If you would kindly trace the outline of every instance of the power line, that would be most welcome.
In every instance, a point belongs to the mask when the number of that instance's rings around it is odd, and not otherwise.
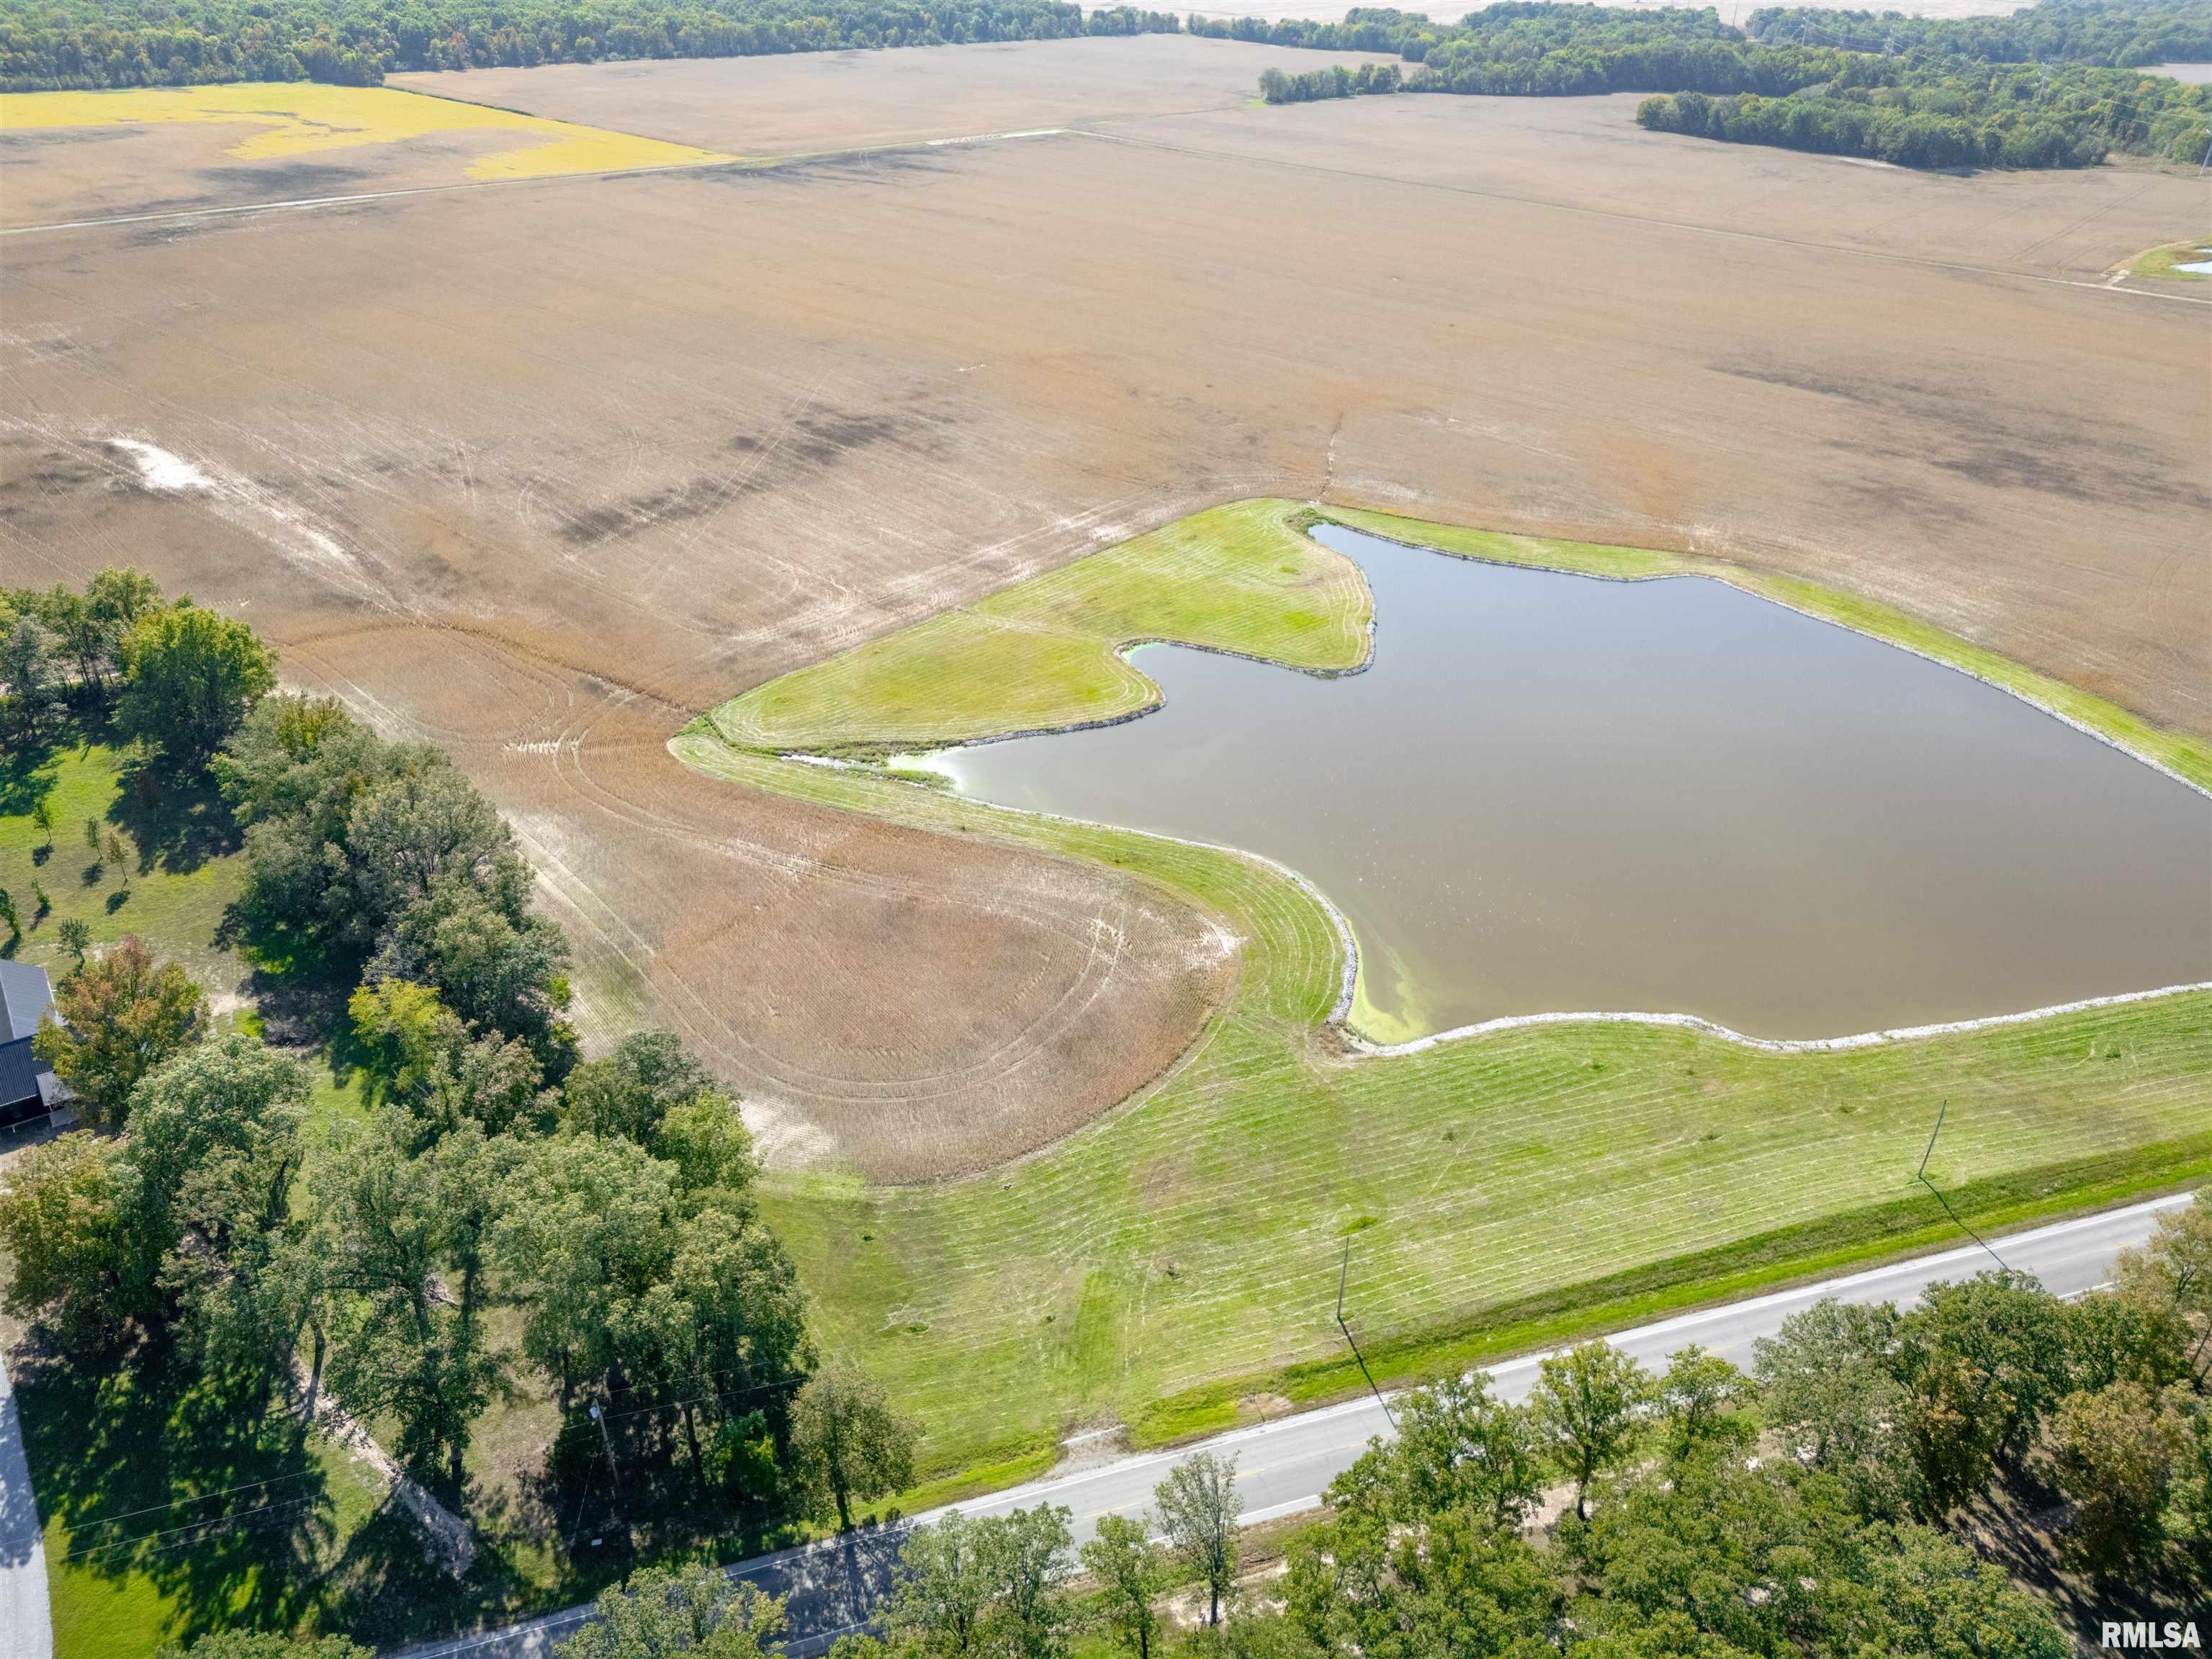
[[[212,1492],[172,1499],[161,1503],[88,1521],[83,1523],[85,1527],[112,1525],[129,1518],[185,1504],[207,1502],[238,1492],[290,1480],[306,1479],[306,1471],[295,1472],[258,1481],[244,1483]],[[74,1533],[81,1529],[73,1524],[70,1529]]]
[[[1346,1239],[1340,1278],[1340,1286],[1335,1311],[1335,1319],[1368,1384],[1395,1434],[1397,1426],[1389,1406],[1376,1382],[1344,1317],[1343,1308],[1352,1241],[1348,1236]]]
[[[1991,1245],[1966,1224],[1952,1207],[1942,1194],[1926,1176],[1925,1170],[1935,1147],[1948,1110],[1948,1098],[1939,1105],[1939,1115],[1929,1143],[1915,1176],[1936,1198],[1951,1220],[1996,1261],[2000,1269],[2010,1273],[2008,1266]]]

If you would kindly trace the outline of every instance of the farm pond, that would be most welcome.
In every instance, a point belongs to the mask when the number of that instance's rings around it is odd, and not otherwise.
[[[1690,1013],[1760,1038],[1807,1039],[2013,1013],[2084,999],[2212,980],[2212,799],[2004,691],[1895,647],[1699,576],[1620,581],[1462,560],[1326,526],[1314,533],[1364,568],[1375,597],[1374,659],[1365,672],[1331,678],[1174,646],[1139,646],[1131,657],[1164,688],[1163,708],[1120,725],[961,747],[927,757],[964,793],[992,802],[1243,848],[1287,865],[1326,894],[1349,922],[1362,957],[1355,1027],[1389,1042],[1504,1017],[1565,1010]]]

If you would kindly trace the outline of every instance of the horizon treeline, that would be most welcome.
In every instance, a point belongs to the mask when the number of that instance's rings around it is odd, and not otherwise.
[[[2073,63],[2124,70],[2166,62],[2212,61],[2212,0],[2045,0],[2008,15],[1960,18],[1910,17],[1896,12],[1771,7],[1756,9],[1741,29],[1723,22],[1715,7],[1632,9],[1552,0],[1501,0],[1451,22],[1391,8],[1352,8],[1340,23],[1300,19],[1191,17],[1187,27],[1195,35],[1304,49],[1395,52],[1409,63],[1437,65],[1438,48],[1454,48],[1446,58],[1524,64],[1559,51],[1577,53],[1664,42],[1713,42],[1820,47],[1850,52],[1966,58],[1989,63]]]
[[[0,91],[100,89],[258,81],[314,81],[355,86],[379,85],[387,72],[672,58],[706,58],[1180,32],[1177,15],[1127,6],[1087,10],[1068,0],[0,0]]]
[[[2004,18],[1908,19],[1892,14],[1761,9],[1744,31],[1724,26],[1712,9],[1638,10],[1514,0],[1441,26],[1418,14],[1356,9],[1340,24],[1191,20],[1194,33],[1316,49],[1394,52],[1417,67],[1390,80],[1318,72],[1263,75],[1261,93],[1271,103],[1396,91],[1535,96],[1650,93],[1637,118],[1651,130],[1876,159],[1909,166],[2082,167],[2117,151],[2176,161],[2197,161],[2212,145],[2212,89],[2134,71],[2132,64],[2212,55],[2212,0],[2047,0]]]

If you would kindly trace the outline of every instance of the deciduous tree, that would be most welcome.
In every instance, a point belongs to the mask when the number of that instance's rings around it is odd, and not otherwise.
[[[1239,1522],[1243,1503],[1235,1486],[1237,1456],[1223,1457],[1200,1451],[1180,1462],[1154,1489],[1155,1504],[1169,1548],[1191,1577],[1206,1585],[1208,1599],[1208,1626],[1218,1627],[1225,1605],[1233,1595],[1241,1552]]]
[[[781,1651],[779,1640],[787,1625],[785,1603],[711,1565],[676,1571],[652,1567],[633,1574],[623,1586],[602,1591],[595,1604],[595,1620],[555,1649],[558,1659],[750,1659]]]
[[[124,647],[129,681],[115,710],[118,728],[185,769],[204,765],[240,726],[254,703],[274,688],[271,655],[248,626],[210,611],[182,602],[140,617]]]
[[[1577,1516],[1588,1518],[1587,1491],[1593,1479],[1623,1462],[1635,1446],[1640,1430],[1638,1410],[1651,1397],[1651,1378],[1636,1361],[1602,1341],[1592,1341],[1542,1360],[1531,1401],[1560,1468],[1576,1482]]]
[[[2072,1504],[2065,1538],[2069,1556],[2101,1579],[2114,1578],[2153,1560],[2162,1549],[2166,1509],[2177,1466],[2191,1448],[2184,1397],[2163,1397],[2134,1382],[2123,1381],[2093,1393],[2071,1394],[2059,1404],[2047,1428],[2048,1444],[2059,1486]]]
[[[59,1020],[47,1019],[33,1039],[36,1053],[77,1093],[88,1118],[119,1126],[129,1117],[132,1090],[155,1066],[199,1037],[208,1023],[207,1004],[202,992],[180,966],[159,962],[138,938],[131,935],[64,979],[55,995]]]
[[[851,1502],[869,1501],[902,1490],[912,1482],[915,1430],[911,1422],[890,1408],[881,1387],[849,1364],[838,1363],[816,1374],[799,1393],[793,1416],[793,1441],[802,1477],[811,1492],[836,1511],[841,1531],[852,1529]]]
[[[1160,1639],[1160,1622],[1153,1603],[1167,1583],[1166,1565],[1159,1547],[1152,1542],[1143,1522],[1109,1513],[1100,1517],[1094,1538],[1082,1547],[1080,1558],[1084,1570],[1099,1587],[1099,1617],[1121,1650],[1136,1659],[1151,1659]]]

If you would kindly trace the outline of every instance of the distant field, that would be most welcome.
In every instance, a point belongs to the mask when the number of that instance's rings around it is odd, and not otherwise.
[[[1255,101],[1261,70],[1322,61],[1311,52],[1178,35],[1153,34],[883,51],[401,74],[388,77],[392,86],[757,155],[797,154],[978,136],[1005,131],[1240,106]],[[1395,61],[1384,53],[1327,53],[1327,62]]]
[[[304,82],[99,91],[0,94],[0,154],[12,162],[4,224],[17,225],[205,204],[459,182],[520,179],[728,160],[692,147],[385,88],[350,88]]]

